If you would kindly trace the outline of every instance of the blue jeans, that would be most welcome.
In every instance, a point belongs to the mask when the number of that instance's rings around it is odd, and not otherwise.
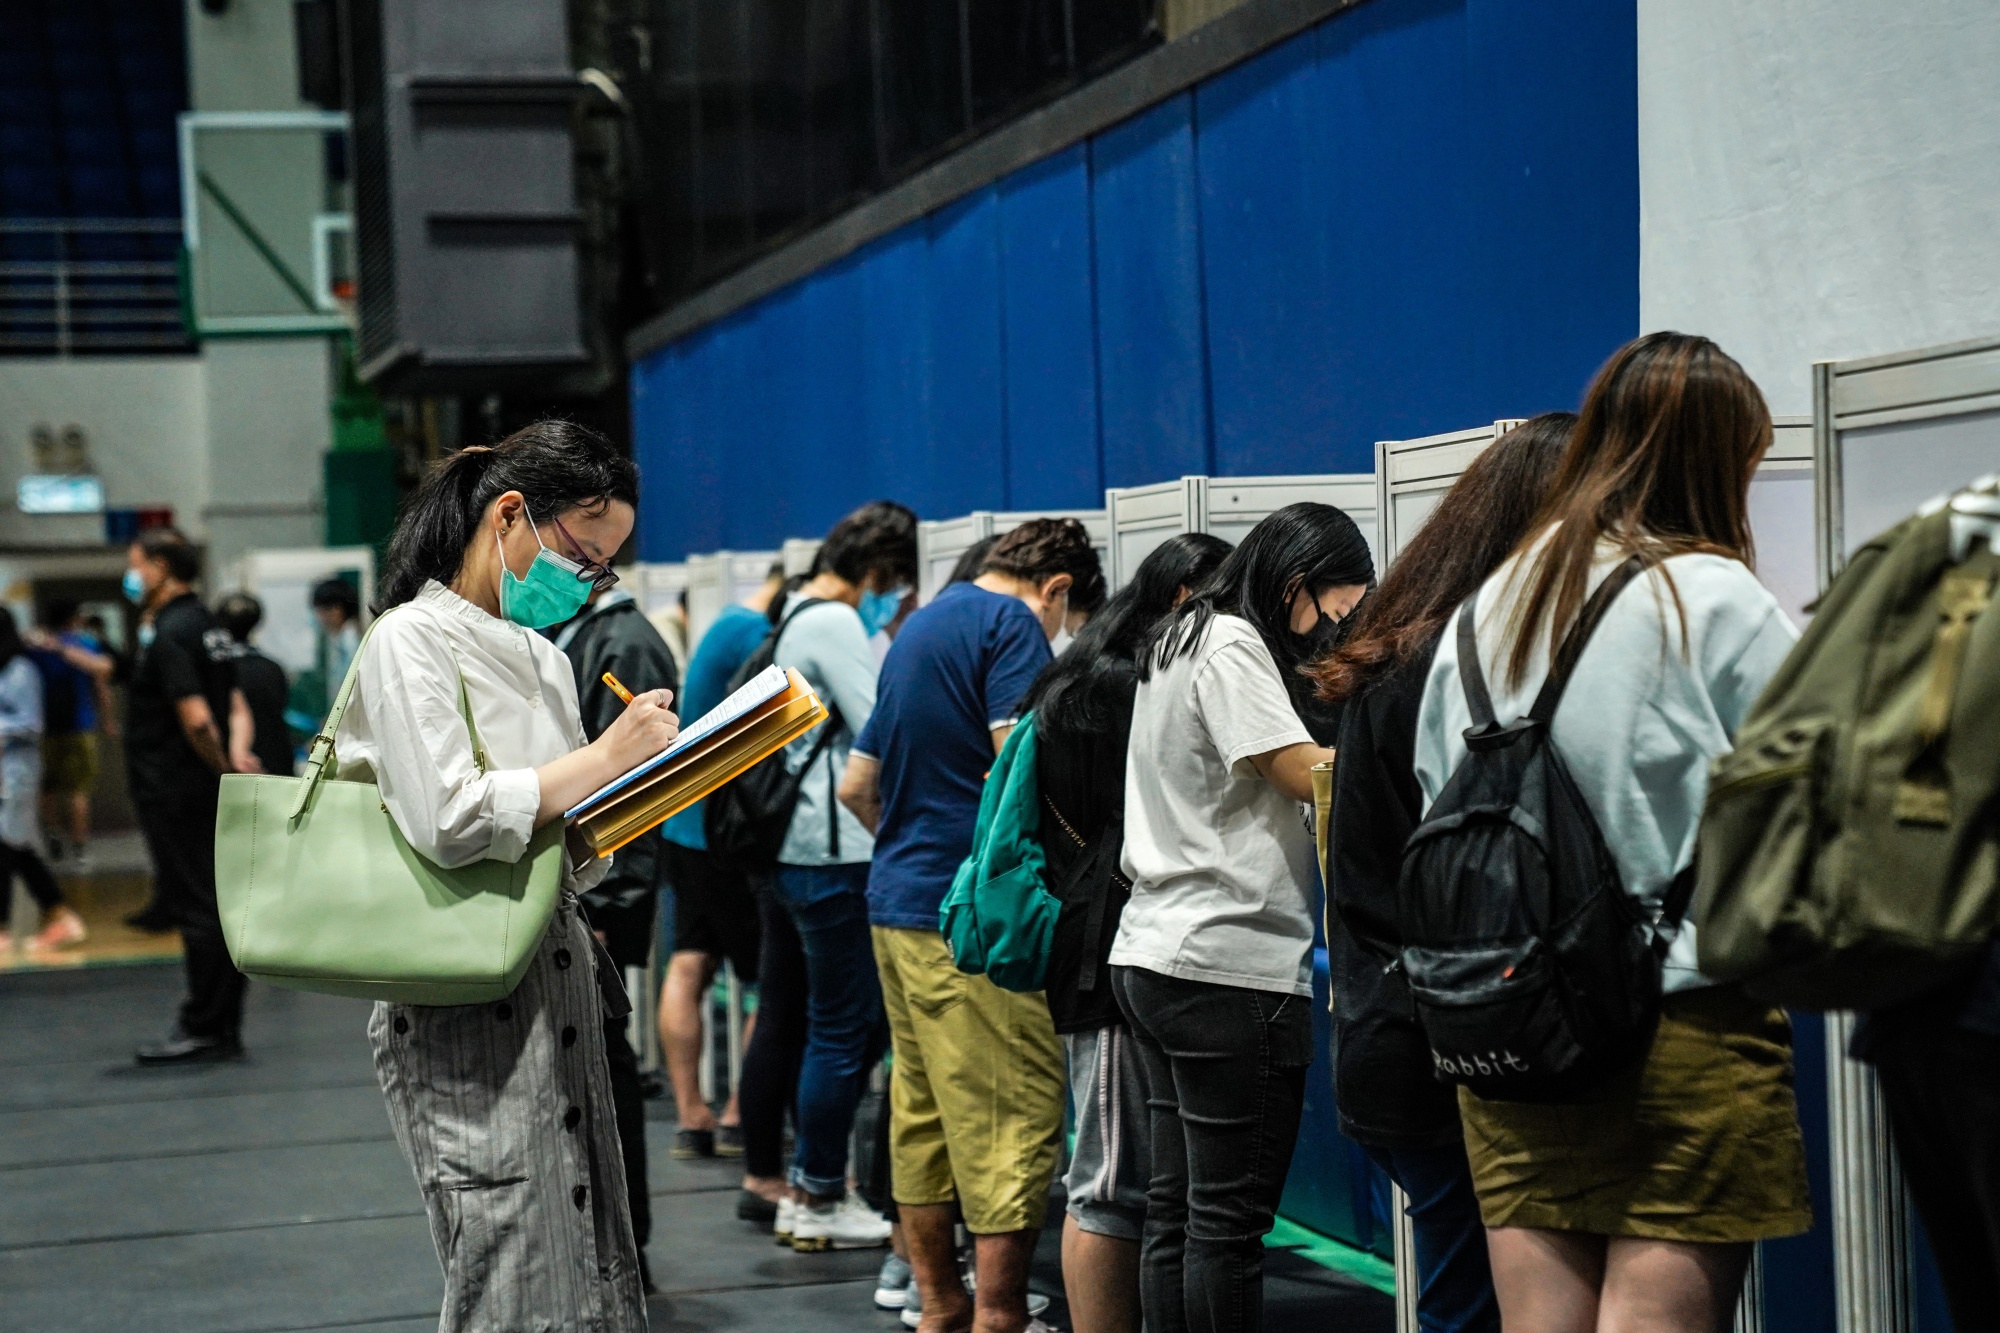
[[[848,1147],[856,1108],[871,1071],[887,1047],[888,1031],[870,933],[865,892],[869,866],[864,864],[818,866],[777,866],[776,896],[797,929],[806,960],[807,1036],[798,1079],[792,1183],[816,1196],[840,1195],[846,1190]]]
[[[1501,1322],[1491,1277],[1485,1233],[1462,1140],[1429,1147],[1366,1148],[1368,1155],[1405,1191],[1412,1225],[1418,1282],[1417,1321],[1421,1333],[1499,1333]]]

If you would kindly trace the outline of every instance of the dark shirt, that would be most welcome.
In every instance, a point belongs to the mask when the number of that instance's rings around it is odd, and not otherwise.
[[[968,583],[948,586],[903,624],[883,662],[874,710],[855,743],[854,751],[879,761],[882,810],[867,887],[872,925],[937,930],[939,908],[961,862],[969,854],[985,777],[995,759],[990,730],[1016,721],[1018,707],[1051,655],[1041,623],[1018,598],[997,594]]]
[[[1126,757],[1137,683],[1136,669],[1122,662],[1123,670],[1097,684],[1106,719],[1102,729],[1068,733],[1051,727],[1049,719],[1037,712],[1037,782],[1043,797],[1039,838],[1048,861],[1048,884],[1064,906],[1044,991],[1058,1033],[1090,1031],[1124,1021],[1110,987],[1108,957],[1131,888],[1118,870],[1122,838]],[[1094,898],[1102,896],[1102,917],[1092,924],[1087,917]],[[1080,949],[1064,948],[1073,932]]]
[[[252,749],[266,774],[290,776],[294,773],[295,745],[285,718],[289,684],[283,666],[245,645],[232,645],[237,650],[229,659],[235,675],[236,687],[243,693],[251,714],[254,731]]]
[[[1330,828],[1328,942],[1333,1005],[1333,1057],[1336,1100],[1342,1131],[1364,1145],[1391,1147],[1442,1144],[1461,1134],[1455,1090],[1435,1078],[1429,1045],[1417,1020],[1403,971],[1391,968],[1401,947],[1396,890],[1405,844],[1421,817],[1424,801],[1412,767],[1418,716],[1436,640],[1410,661],[1395,669],[1346,706],[1339,735]]]
[[[626,706],[601,679],[607,670],[635,695],[659,688],[679,692],[680,682],[671,651],[636,602],[622,596],[616,601],[601,600],[554,636],[569,659],[576,677],[581,720],[586,737],[595,741],[623,712]],[[592,925],[605,934],[608,953],[621,966],[643,966],[647,955],[662,867],[659,830],[653,830],[618,849],[608,875],[582,897]]]
[[[220,778],[197,754],[183,732],[176,706],[183,699],[198,696],[206,700],[220,736],[226,724],[234,675],[229,665],[212,660],[203,640],[212,623],[208,611],[193,593],[183,593],[156,611],[152,642],[141,647],[127,694],[125,744],[129,777],[136,792],[174,794],[186,784],[214,793]]]

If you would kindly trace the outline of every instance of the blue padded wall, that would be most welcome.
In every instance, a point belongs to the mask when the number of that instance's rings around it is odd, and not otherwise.
[[[1369,470],[1374,442],[1574,405],[1592,370],[1638,327],[1636,20],[1633,6],[1576,0],[1371,0],[1109,130],[1020,171],[649,357],[633,369],[634,434],[647,483],[640,549],[648,560],[819,534],[854,504],[889,495],[936,519],[980,508],[1095,507],[1106,485],[1142,484],[1193,472],[1233,475]]]

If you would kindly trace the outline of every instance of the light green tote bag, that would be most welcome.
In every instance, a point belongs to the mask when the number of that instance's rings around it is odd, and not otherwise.
[[[235,774],[223,776],[215,836],[218,903],[227,944],[238,969],[251,978],[286,988],[419,1005],[461,1005],[498,1001],[514,991],[538,948],[562,890],[564,821],[554,819],[537,831],[517,864],[486,859],[458,869],[441,869],[410,847],[371,783],[335,779],[334,736],[354,689],[362,653],[358,650],[299,777]],[[482,773],[488,767],[461,674],[460,703]]]

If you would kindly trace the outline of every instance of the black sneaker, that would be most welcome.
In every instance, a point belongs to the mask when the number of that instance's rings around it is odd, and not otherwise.
[[[677,1160],[691,1160],[712,1159],[716,1156],[715,1131],[682,1128],[677,1130],[670,1156]]]
[[[241,1058],[245,1052],[237,1038],[189,1036],[177,1030],[162,1041],[142,1046],[135,1051],[135,1060],[143,1066],[164,1066],[222,1062]]]
[[[744,1156],[742,1132],[740,1126],[721,1125],[715,1132],[714,1152],[717,1157],[735,1159]]]

